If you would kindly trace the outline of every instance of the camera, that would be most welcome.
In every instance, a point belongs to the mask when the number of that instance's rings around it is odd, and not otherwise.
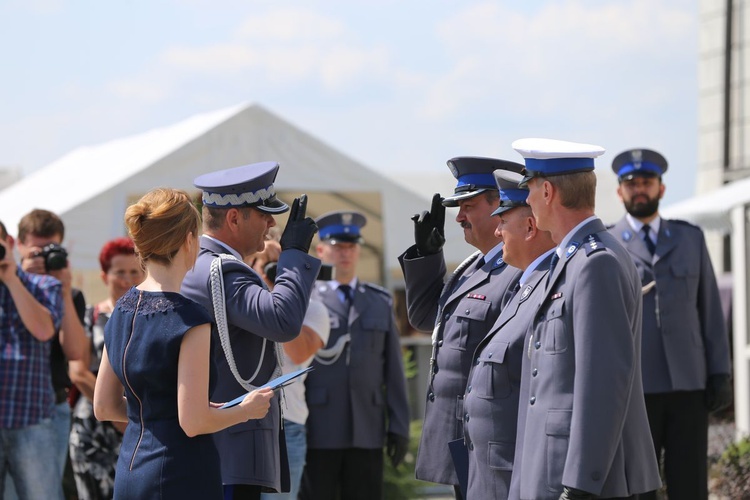
[[[5,246],[1,245],[0,246],[0,260],[4,259],[6,254],[6,250]]]
[[[322,264],[319,271],[318,275],[316,279],[326,281],[332,280],[334,275],[334,269],[332,265],[328,264]],[[277,271],[277,262],[269,262],[264,266],[263,271],[268,278],[270,282],[275,282]]]
[[[62,269],[68,266],[68,259],[67,261],[68,254],[64,247],[58,244],[52,243],[42,248],[35,256],[42,257],[44,260],[45,270],[48,272]]]

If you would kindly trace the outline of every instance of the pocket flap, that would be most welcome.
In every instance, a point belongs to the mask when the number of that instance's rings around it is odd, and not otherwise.
[[[490,469],[499,470],[511,471],[513,467],[513,462],[515,450],[515,443],[495,442],[488,442],[488,464]]]
[[[547,417],[545,431],[547,436],[570,436],[570,429],[572,418],[572,410],[551,410],[547,412]]]
[[[381,317],[367,316],[360,319],[363,328],[366,330],[387,331],[389,328],[389,319]]]
[[[475,300],[465,300],[459,303],[454,313],[455,316],[463,318],[480,321],[484,321],[487,315],[491,305],[491,302]]]
[[[564,298],[560,298],[562,299],[557,299],[551,302],[550,306],[546,316],[547,320],[561,317],[563,315],[564,305]]]
[[[695,276],[699,273],[684,262],[672,262],[671,268],[672,274],[676,277],[680,277]]]
[[[487,346],[478,358],[478,361],[482,363],[495,363],[499,364],[503,363],[510,343],[495,343]]]

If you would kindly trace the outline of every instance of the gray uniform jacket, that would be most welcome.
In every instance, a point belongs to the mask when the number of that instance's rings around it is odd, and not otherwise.
[[[606,229],[599,219],[593,219],[577,230],[551,274],[539,308],[533,318],[522,375],[527,382],[529,395],[519,406],[519,431],[516,462],[512,476],[520,475],[520,499],[558,499],[564,485],[586,491],[602,497],[624,497],[658,489],[660,482],[643,396],[640,362],[642,308],[641,285],[638,273],[627,252]]]
[[[643,286],[655,281],[656,285],[643,296],[642,370],[645,393],[704,390],[708,374],[730,374],[729,342],[714,273],[702,231],[697,227],[682,221],[661,219],[655,254],[651,256],[640,234],[636,234],[624,216],[610,231],[630,253],[637,268]]]
[[[390,432],[408,438],[409,434],[408,404],[400,341],[393,311],[391,294],[386,290],[370,283],[357,283],[349,312],[328,282],[318,281],[313,296],[328,308],[331,329],[327,347],[332,347],[342,335],[349,333],[352,338],[337,360],[329,365],[321,364],[317,359],[312,362],[313,369],[306,377],[306,398],[309,410],[307,425],[308,449],[346,449],[350,448],[381,449],[385,442],[385,433]]]
[[[469,465],[467,499],[508,499],[512,469],[514,460],[521,378],[522,358],[525,354],[525,337],[541,296],[544,291],[551,255],[548,255],[529,276],[527,281],[504,308],[488,334],[478,345],[475,352],[464,399],[465,421],[464,426]]]
[[[427,390],[424,423],[416,464],[416,478],[437,483],[457,485],[458,481],[448,445],[449,441],[464,438],[463,422],[464,418],[463,399],[473,354],[479,341],[485,336],[499,315],[508,293],[520,276],[520,270],[506,265],[499,256],[475,271],[470,264],[452,290],[443,291],[446,268],[443,252],[425,257],[416,256],[416,247],[412,246],[398,258],[405,276],[407,309],[410,324],[421,331],[432,331],[436,323],[439,305],[443,305],[440,336],[442,340],[437,347],[435,377]]]
[[[262,356],[262,366],[256,378],[251,383],[258,387],[269,380],[276,366],[275,343],[291,340],[299,335],[313,285],[320,266],[319,260],[297,250],[281,251],[274,291],[269,291],[258,274],[240,262],[224,261],[223,266],[225,300],[230,341],[240,376],[246,379],[252,375]],[[261,485],[280,491],[283,484],[288,492],[288,465],[280,460],[280,417],[279,398],[275,396],[266,417],[239,424],[214,434],[221,461],[222,480],[224,484],[248,484]],[[188,273],[182,285],[182,293],[205,307],[214,316],[209,283],[209,269],[212,261],[218,253],[231,253],[215,241],[202,236],[200,252],[194,269]],[[213,402],[228,402],[246,392],[233,376],[229,368],[214,325],[212,329],[212,363],[216,369],[216,384],[210,396]],[[274,342],[267,342],[263,352],[263,337]]]

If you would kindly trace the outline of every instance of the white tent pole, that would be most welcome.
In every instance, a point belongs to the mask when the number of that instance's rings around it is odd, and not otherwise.
[[[748,288],[748,256],[746,252],[746,246],[748,231],[748,224],[746,216],[747,205],[741,204],[731,209],[732,231],[731,245],[733,280],[733,315],[734,387],[734,401],[736,432],[736,439],[750,435],[750,345],[748,345]]]

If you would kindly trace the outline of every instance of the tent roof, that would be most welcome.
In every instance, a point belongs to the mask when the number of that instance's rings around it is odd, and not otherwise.
[[[733,182],[713,191],[676,203],[661,210],[663,217],[684,219],[699,225],[704,228],[726,232],[731,231],[731,210],[736,207],[750,202],[750,177]]]
[[[10,232],[14,231],[21,217],[33,208],[43,208],[61,215],[100,193],[117,185],[126,179],[142,171],[188,142],[202,135],[245,108],[246,103],[194,116],[176,124],[151,130],[144,133],[114,140],[95,146],[85,146],[76,149],[50,164],[29,174],[0,192],[0,204],[3,208],[2,219]],[[106,165],[106,175],[101,174]]]

